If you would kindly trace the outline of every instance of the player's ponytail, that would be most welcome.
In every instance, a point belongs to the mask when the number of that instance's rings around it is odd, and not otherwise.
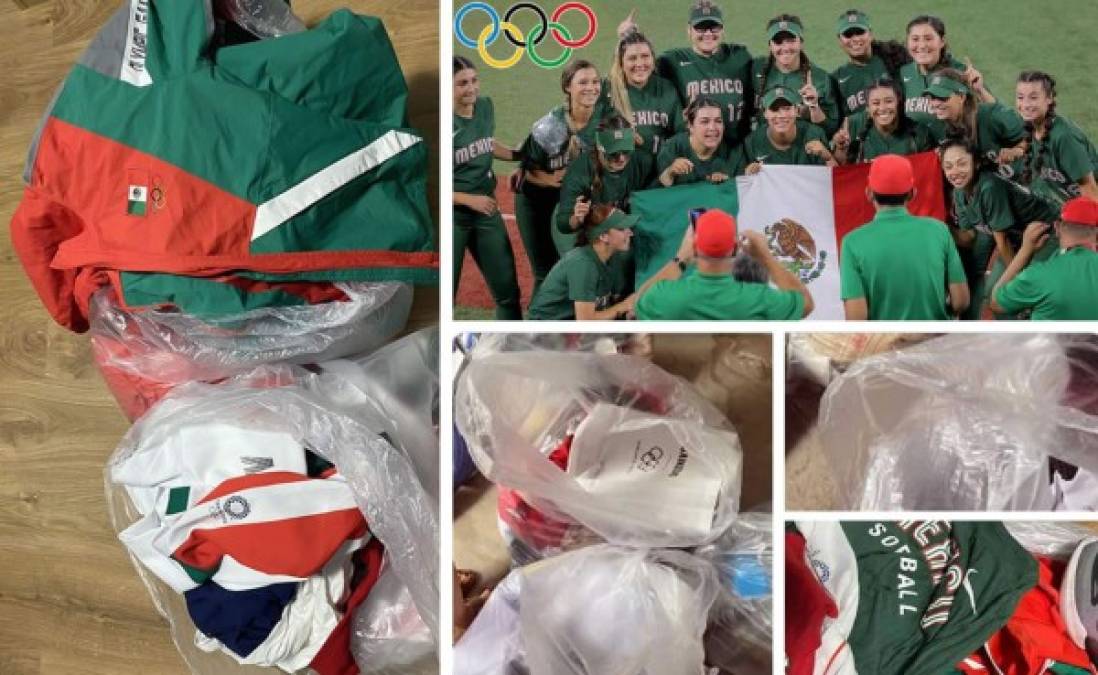
[[[871,54],[881,59],[885,66],[886,71],[894,80],[899,78],[899,71],[902,66],[908,63],[912,60],[905,46],[897,41],[893,40],[882,41],[880,40],[873,40],[871,44]]]

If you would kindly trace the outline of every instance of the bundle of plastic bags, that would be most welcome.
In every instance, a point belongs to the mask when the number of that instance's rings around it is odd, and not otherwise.
[[[828,387],[821,403],[819,425],[821,444],[831,461],[843,508],[868,510],[926,510],[935,509],[1036,510],[1098,508],[1093,488],[1098,460],[1098,345],[1093,336],[1012,334],[954,335],[939,337],[905,349],[857,361]],[[1068,468],[1050,483],[1049,472],[1051,461],[1065,462]]]
[[[174,387],[189,381],[215,382],[270,363],[311,363],[370,351],[386,343],[406,325],[413,294],[411,285],[391,283],[361,283],[340,285],[346,300],[307,305],[264,308],[230,316],[201,318],[176,311],[154,310],[128,311],[121,306],[113,290],[107,287],[94,293],[89,310],[92,351],[97,366],[128,419],[135,420]]]

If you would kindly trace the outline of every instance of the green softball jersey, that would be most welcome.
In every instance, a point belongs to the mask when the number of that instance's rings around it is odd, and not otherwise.
[[[659,280],[639,298],[636,304],[637,319],[646,320],[795,320],[803,318],[804,297],[796,290],[779,290],[762,283],[741,282],[726,274],[708,274],[693,270],[677,280]]]
[[[626,279],[622,263],[624,256],[620,254],[612,255],[605,263],[601,261],[591,245],[573,248],[554,266],[532,299],[528,312],[528,318],[534,320],[575,320],[575,302],[594,302],[598,311],[611,306],[624,291]]]
[[[919,69],[918,65],[913,62],[901,66],[899,73],[905,101],[905,111],[909,117],[931,129],[937,139],[944,134],[945,124],[937,118],[933,110],[933,100],[924,93],[934,72],[941,69],[940,67],[924,75]],[[966,65],[953,58],[941,67],[953,68],[963,73],[967,69]]]
[[[980,103],[977,108],[975,145],[980,154],[990,162],[997,163],[998,154],[1001,149],[1015,146],[1026,138],[1023,122],[1017,112],[999,103]],[[929,127],[937,143],[950,133],[950,125],[944,124],[938,127]]]
[[[1056,116],[1044,139],[1032,141],[1024,160],[1031,165],[1032,177],[1031,188],[1035,191],[1048,196],[1062,203],[1082,194],[1078,183],[1089,174],[1098,175],[1098,152],[1095,145],[1075,123],[1063,117]]]
[[[634,153],[626,167],[621,172],[602,171],[601,176],[602,185],[600,190],[594,190],[595,161],[590,151],[569,164],[562,183],[561,196],[556,215],[556,224],[559,231],[563,233],[574,232],[569,224],[576,200],[590,189],[592,204],[623,203],[632,191],[647,187],[648,179],[653,163],[652,158],[644,153]]]
[[[495,195],[495,176],[492,170],[494,135],[494,107],[490,98],[480,97],[475,103],[472,118],[467,118],[453,114],[453,191],[488,196]]]
[[[524,168],[552,172],[566,167],[569,162],[568,154],[569,142],[565,142],[557,152],[551,155],[540,145],[535,141],[532,135],[528,135],[522,147],[523,163]],[[580,152],[586,151],[595,143],[595,134],[603,115],[603,106],[600,101],[595,107],[587,124],[577,132],[572,132],[578,139]],[[553,109],[550,114],[561,121],[567,128],[568,122],[565,109],[563,105]]]
[[[946,307],[947,284],[965,283],[966,278],[955,244],[945,224],[932,218],[913,216],[903,207],[881,208],[871,222],[846,235],[841,242],[841,296],[843,300],[866,298],[870,320],[942,320],[950,318]]]
[[[953,201],[959,229],[975,231],[976,237],[973,247],[972,267],[969,271],[970,284],[976,280],[974,276],[984,272],[995,249],[994,232],[1009,232],[1008,236],[1016,251],[1020,243],[1022,231],[1032,221],[1052,222],[1059,218],[1059,208],[1053,201],[1036,195],[1027,189],[992,172],[984,171],[978,175],[975,187],[971,195],[965,190],[953,190]]]
[[[752,65],[752,85],[757,97],[761,97],[766,91],[779,86],[798,92],[806,83],[805,75],[799,69],[789,73],[782,73],[776,65],[767,68],[770,56],[754,58]],[[841,114],[837,97],[830,75],[821,68],[811,65],[810,70],[812,82],[818,93],[819,104],[825,115],[825,120],[819,125],[829,138],[839,129],[841,122]],[[759,126],[764,126],[765,122],[760,104],[756,103],[756,116]]]
[[[868,118],[867,112],[863,110],[848,117],[847,122],[851,143],[847,151],[848,160],[852,163],[858,159],[861,152],[860,161],[867,162],[881,155],[888,154],[909,155],[934,148],[936,144],[929,129],[922,124],[909,120],[905,127],[896,129],[892,134],[886,134],[878,130]]]
[[[722,173],[731,178],[735,175],[736,162],[731,151],[723,146],[718,147],[715,153],[704,161],[694,152],[689,140],[689,134],[685,132],[673,137],[662,145],[656,163],[657,176],[670,166],[676,158],[685,158],[693,164],[693,169],[689,174],[675,176],[673,184],[677,185],[705,181],[714,173]]]
[[[805,145],[812,140],[819,140],[826,146],[828,142],[823,130],[818,126],[799,118],[795,123],[797,131],[795,139],[790,147],[780,150],[773,145],[768,134],[768,128],[764,123],[755,129],[743,142],[736,160],[737,173],[742,174],[748,165],[755,162],[773,165],[825,165],[826,161],[805,151]]]
[[[836,96],[838,100],[841,116],[844,118],[865,108],[867,103],[865,90],[876,80],[889,74],[884,61],[876,55],[872,55],[865,64],[849,61],[838,68],[831,74],[837,87]]]
[[[684,107],[696,96],[705,96],[713,99],[722,106],[725,116],[724,145],[732,146],[741,141],[750,131],[751,119],[754,113],[754,96],[751,79],[751,57],[745,46],[724,42],[712,56],[703,56],[688,48],[677,48],[666,51],[657,60],[658,73],[673,84]]]
[[[655,156],[659,151],[659,146],[663,141],[684,129],[682,113],[683,108],[673,83],[654,73],[643,87],[626,86],[635,131],[642,137],[643,143],[637,148]],[[606,116],[615,112],[613,105],[609,81],[605,79],[602,84],[604,96],[604,109]]]
[[[1098,253],[1079,246],[1057,252],[1046,261],[1032,263],[1008,283],[998,289],[994,297],[999,306],[1008,313],[1015,314],[1025,309],[1033,309],[1031,320],[1098,320]]]

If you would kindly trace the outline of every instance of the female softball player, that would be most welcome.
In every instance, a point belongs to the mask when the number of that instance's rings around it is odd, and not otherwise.
[[[1052,222],[1059,217],[1059,206],[1051,200],[1041,197],[998,175],[995,163],[986,160],[974,146],[962,139],[949,139],[941,146],[940,155],[944,175],[953,189],[953,203],[959,230],[957,237],[959,246],[971,252],[963,257],[972,300],[962,319],[979,319],[983,309],[989,300],[989,292],[1015,255],[1023,232],[1028,224],[1035,221]],[[1051,239],[1036,256],[1035,260],[1044,260],[1057,248]],[[989,264],[993,256],[995,260],[989,271]]]
[[[849,61],[833,71],[832,76],[838,88],[837,92],[841,116],[845,118],[866,108],[866,89],[882,76],[898,80],[900,67],[911,60],[904,46],[895,41],[881,41],[874,39],[868,16],[860,10],[849,9],[838,17],[837,35],[841,49],[848,55]]]
[[[453,56],[453,149],[453,216],[454,220],[453,267],[453,289],[456,297],[465,252],[467,248],[484,276],[495,302],[497,319],[521,320],[520,295],[513,254],[505,227],[494,196],[496,183],[492,167],[493,158],[514,161],[518,154],[494,139],[494,109],[491,99],[479,96],[479,82],[475,66],[466,57]]]
[[[646,153],[654,160],[663,141],[683,130],[682,106],[673,85],[667,80],[655,73],[655,57],[651,42],[641,33],[634,30],[628,32],[619,40],[604,89],[607,93],[609,107],[628,120],[632,121],[638,153]]]
[[[724,30],[723,14],[719,6],[711,0],[694,0],[689,9],[687,28],[689,47],[668,49],[657,58],[657,72],[672,83],[684,108],[695,96],[707,96],[719,103],[724,114],[724,142],[727,148],[738,144],[750,132],[754,98],[751,88],[751,55],[743,45],[723,42]],[[619,37],[636,28],[635,14],[631,13],[618,27]]]
[[[730,152],[723,144],[723,111],[717,102],[707,97],[696,97],[688,106],[685,112],[687,131],[677,135],[663,145],[657,159],[658,182],[664,186],[704,181],[720,183],[735,175],[735,163]]]
[[[738,173],[750,175],[758,172],[764,164],[787,165],[834,165],[835,161],[827,146],[827,140],[821,127],[798,117],[798,109],[801,104],[800,96],[796,90],[783,87],[776,87],[763,94],[761,102],[764,112],[765,125],[761,125],[747,137],[742,146],[736,164]]]
[[[1098,167],[1098,152],[1094,144],[1076,124],[1056,112],[1056,84],[1051,75],[1040,71],[1026,71],[1020,74],[1016,86],[1016,107],[1028,132],[1028,148],[1022,160],[1022,171],[1013,176],[1024,184],[1062,204],[1071,199],[1083,195],[1098,201],[1098,184],[1094,178]]]
[[[835,136],[834,141],[836,161],[841,164],[867,162],[881,155],[888,154],[907,155],[931,149],[936,145],[928,128],[912,120],[904,112],[902,90],[896,81],[886,76],[872,82],[865,90],[863,97],[867,104],[866,109],[855,113],[845,119],[842,128]]]
[[[599,204],[588,210],[578,234],[576,247],[564,255],[551,271],[530,304],[528,318],[535,320],[607,320],[624,318],[632,309],[636,294],[620,299],[632,285],[624,263],[637,217],[627,215],[613,204]]]
[[[516,220],[533,273],[535,294],[547,274],[560,257],[554,240],[553,213],[560,199],[561,184],[568,164],[593,145],[595,131],[602,116],[601,88],[598,70],[591,62],[581,59],[572,62],[562,71],[561,82],[564,102],[538,121],[522,147],[522,165],[515,202]],[[539,125],[548,129],[540,135]]]
[[[821,68],[812,64],[807,54],[803,49],[803,27],[800,18],[791,14],[781,14],[768,21],[767,30],[770,52],[768,56],[755,58],[752,65],[753,85],[754,91],[760,94],[777,87],[795,90],[803,103],[799,104],[799,115],[821,127],[829,138],[838,131],[841,120],[839,107],[829,74]],[[763,107],[757,112],[761,123],[763,115]]]
[[[1009,164],[1020,158],[1024,152],[1025,133],[1021,117],[1014,111],[996,102],[981,103],[966,81],[966,76],[957,70],[946,68],[937,71],[929,80],[925,93],[934,101],[936,117],[944,126],[944,133],[938,140],[947,136],[962,136],[970,141],[989,162],[1000,164]]]

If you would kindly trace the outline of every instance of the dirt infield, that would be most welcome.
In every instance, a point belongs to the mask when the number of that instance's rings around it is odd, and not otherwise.
[[[529,305],[533,283],[533,275],[518,231],[514,213],[514,197],[504,177],[498,177],[495,195],[504,219],[515,258],[523,310]],[[455,305],[493,309],[495,305],[482,276],[471,256],[466,252]]]

